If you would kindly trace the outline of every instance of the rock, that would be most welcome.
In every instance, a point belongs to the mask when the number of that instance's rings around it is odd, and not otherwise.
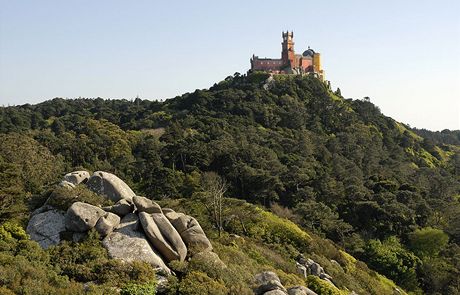
[[[265,272],[260,273],[255,276],[255,281],[258,287],[254,290],[256,295],[260,295],[264,294],[269,291],[276,290],[282,291],[286,295],[287,291],[281,283],[279,277],[273,272],[269,271],[265,271]]]
[[[97,222],[95,226],[95,228],[99,234],[103,237],[104,237],[113,231],[113,230],[120,222],[120,217],[117,215],[113,213],[108,212],[106,215],[100,217]]]
[[[31,239],[39,243],[42,248],[46,249],[51,246],[56,245],[60,242],[60,233],[65,231],[65,217],[64,212],[54,209],[50,210],[41,212],[36,210],[34,215],[31,218],[26,229],[26,231],[30,236]]]
[[[177,253],[178,253],[180,261],[184,261],[187,255],[187,248],[178,232],[166,217],[161,213],[153,213],[151,215],[156,224],[160,230],[160,231],[163,236],[170,244]]]
[[[75,202],[69,207],[65,216],[65,225],[68,230],[76,232],[83,232],[87,231],[95,226],[97,222],[100,217],[105,215],[105,211],[95,206],[88,204],[80,202]]]
[[[90,177],[86,184],[88,188],[98,194],[103,195],[115,202],[117,202],[121,199],[125,199],[131,202],[135,194],[127,184],[115,175],[110,173],[101,171],[97,171]]]
[[[309,268],[310,274],[320,277],[321,275],[325,273],[323,268],[318,263],[314,262],[307,268]]]
[[[165,215],[169,219],[180,235],[182,239],[188,248],[189,252],[197,253],[203,251],[212,251],[212,245],[207,237],[196,219],[190,216],[180,213],[170,212]]]
[[[321,273],[319,277],[321,277],[319,278],[326,280],[324,279],[332,280],[332,276],[328,275],[330,274],[325,273]]]
[[[193,219],[196,223],[186,230],[181,233],[181,236],[184,242],[187,246],[190,252],[194,253],[198,253],[202,251],[212,251],[213,248],[211,243],[202,229],[198,222],[194,219]]]
[[[69,173],[64,176],[64,181],[66,181],[73,184],[73,185],[77,185],[81,183],[85,183],[90,177],[90,176],[89,172],[85,171],[75,171]]]
[[[143,229],[149,241],[155,248],[157,250],[163,255],[167,262],[174,260],[179,260],[180,256],[170,243],[166,240],[151,214],[144,212],[140,212],[138,216]]]
[[[296,269],[297,273],[301,275],[302,277],[306,278],[307,276],[307,268],[303,265],[297,262],[296,263]]]
[[[31,217],[38,214],[48,211],[55,209],[55,208],[45,203],[46,204],[42,206],[35,210],[31,213]]]
[[[134,205],[135,205],[138,212],[143,212],[151,214],[154,213],[162,213],[162,210],[160,206],[155,202],[147,198],[138,196],[134,196],[133,199]]]
[[[287,290],[288,291],[288,295],[318,295],[317,293],[306,287],[302,286],[295,286],[297,287],[292,287]]]
[[[287,293],[281,290],[277,289],[273,290],[263,293],[265,294],[263,295],[287,295]]]
[[[174,212],[174,210],[170,208],[162,208],[163,214],[165,214],[169,213]]]
[[[65,188],[70,189],[74,189],[75,187],[76,186],[72,183],[68,181],[64,180],[62,181],[58,184],[58,185]]]
[[[138,260],[150,263],[152,266],[160,268],[170,275],[170,270],[166,265],[160,256],[160,254],[151,246],[143,232],[139,231],[139,219],[137,215],[132,212],[121,219],[120,224],[116,227],[114,231],[105,237],[102,243],[108,251],[110,257],[127,262]]]
[[[125,199],[121,199],[113,205],[111,206],[103,207],[104,210],[118,215],[122,217],[134,211],[134,205],[126,200]]]

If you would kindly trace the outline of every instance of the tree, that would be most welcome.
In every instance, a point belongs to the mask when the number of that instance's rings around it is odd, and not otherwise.
[[[441,230],[429,227],[425,227],[427,228],[418,229],[413,232],[409,235],[409,239],[410,247],[415,254],[420,257],[426,256],[433,257],[437,255],[447,244],[449,239],[448,235]]]
[[[219,233],[219,237],[221,236],[221,232],[223,229],[223,218],[222,214],[223,210],[224,195],[228,188],[228,183],[215,172],[205,172],[201,178],[201,184],[202,190],[203,202],[208,211],[211,215]]]

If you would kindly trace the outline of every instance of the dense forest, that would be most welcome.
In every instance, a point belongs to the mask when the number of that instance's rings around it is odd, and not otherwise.
[[[415,294],[460,294],[460,133],[456,131],[433,132],[413,129],[386,116],[367,99],[347,100],[315,77],[279,75],[270,80],[265,73],[235,74],[205,90],[199,90],[163,101],[140,100],[70,99],[57,98],[38,104],[0,108],[0,222],[0,236],[14,239],[14,245],[24,239],[14,224],[23,225],[32,209],[37,208],[49,186],[57,182],[64,173],[78,169],[111,171],[125,180],[138,194],[164,202],[189,202],[197,197],[202,189],[200,181],[204,173],[214,171],[229,184],[226,197],[244,200],[270,210],[279,216],[288,219],[313,235],[327,239],[365,263],[371,269],[391,279],[406,290]],[[148,272],[144,266],[136,265],[137,275],[125,274],[125,280],[135,279]],[[1,242],[0,251],[11,251],[12,246]],[[55,263],[54,276],[66,267]],[[224,223],[224,230],[230,233],[231,223]],[[4,263],[9,258],[2,253],[0,260]],[[65,273],[71,278],[79,278],[71,273]]]

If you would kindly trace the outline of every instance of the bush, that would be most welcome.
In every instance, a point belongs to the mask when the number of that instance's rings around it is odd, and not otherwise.
[[[107,198],[103,196],[97,194],[90,190],[84,185],[78,185],[73,189],[68,188],[60,186],[56,187],[52,192],[46,203],[46,204],[65,211],[76,201],[87,203],[96,206],[107,206],[113,204],[113,202]]]
[[[131,283],[122,288],[120,292],[120,295],[154,295],[156,292],[156,281],[151,281],[151,282],[144,284],[137,284]]]
[[[221,281],[214,280],[204,273],[196,271],[191,271],[193,272],[188,273],[184,279],[180,282],[179,287],[178,293],[182,295],[207,295],[205,294],[214,295],[221,295],[228,294],[228,290],[225,286]]]
[[[316,276],[309,275],[307,278],[307,284],[308,288],[320,295],[343,295],[343,294],[340,290],[329,283],[323,280]]]

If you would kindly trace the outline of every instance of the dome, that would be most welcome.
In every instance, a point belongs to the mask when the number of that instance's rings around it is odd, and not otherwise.
[[[302,55],[305,56],[311,56],[311,58],[314,54],[315,53],[314,50],[313,50],[309,48],[308,50],[304,51]]]

